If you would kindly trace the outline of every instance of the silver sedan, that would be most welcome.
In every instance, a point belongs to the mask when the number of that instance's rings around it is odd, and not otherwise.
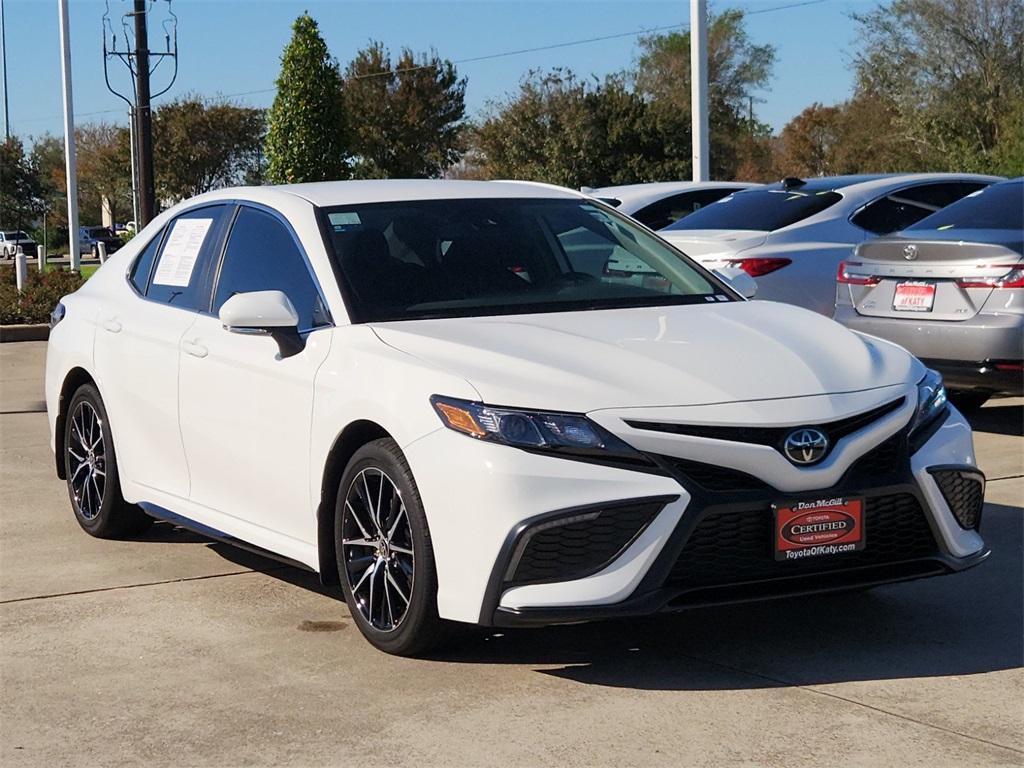
[[[1024,394],[1024,177],[986,187],[894,236],[860,245],[852,259],[839,266],[834,318],[848,327],[897,342],[942,373],[955,401],[963,408],[978,407],[993,394]]]

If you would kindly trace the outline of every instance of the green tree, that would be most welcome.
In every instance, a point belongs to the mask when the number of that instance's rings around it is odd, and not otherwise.
[[[346,178],[349,174],[347,158],[346,128],[341,92],[341,77],[336,63],[331,57],[314,19],[303,13],[293,24],[293,35],[282,56],[281,70],[276,82],[277,94],[268,114],[268,130],[265,145],[267,164],[267,179],[273,183],[293,183]]]
[[[760,133],[757,124],[751,124],[752,93],[768,85],[775,60],[775,48],[770,45],[756,45],[749,39],[742,10],[731,10],[710,17],[708,27],[708,57],[710,152],[711,178],[733,179],[749,138]],[[650,104],[651,118],[658,133],[667,139],[666,153],[670,156],[689,160],[691,153],[691,116],[690,35],[687,31],[647,36],[640,40],[640,55],[632,75],[637,92]],[[689,162],[685,174],[689,175]]]
[[[161,106],[154,114],[155,169],[158,197],[167,200],[180,200],[217,188],[259,179],[261,174],[262,148],[265,122],[263,110],[241,106],[226,102],[209,101],[193,94]]]
[[[26,155],[23,142],[17,136],[12,136],[0,143],[0,223],[3,228],[27,229],[31,227],[42,210],[42,196],[43,192],[38,169],[31,156]]]
[[[489,114],[474,132],[473,142],[484,176],[538,180],[575,187],[658,180],[676,176],[689,167],[689,146],[684,157],[671,156],[665,151],[672,143],[660,130],[661,126],[651,120],[649,105],[626,86],[622,78],[611,77],[602,82],[580,80],[570,71],[557,69],[547,73],[531,72],[521,83],[518,93],[502,102],[491,105]]]
[[[869,95],[885,104],[897,133],[912,144],[911,164],[923,167],[965,171],[995,171],[1013,175],[1024,172],[1024,168],[1012,159],[1020,154],[1003,147],[1020,141],[1019,123],[1012,116],[1020,112],[1024,91],[1024,5],[1019,0],[897,0],[868,13],[853,15],[860,26],[860,43],[855,63],[857,75],[856,96]]]
[[[407,178],[436,177],[460,159],[463,149],[462,132],[465,109],[466,78],[459,79],[453,63],[439,58],[435,52],[418,56],[408,49],[403,49],[400,57],[393,63],[389,52],[380,42],[373,42],[358,53],[346,68],[342,93],[346,114],[359,117],[351,121],[349,134],[354,161],[353,174],[356,178]]]
[[[127,127],[101,123],[83,125],[76,128],[76,152],[78,177],[80,220],[83,226],[101,224],[104,204],[109,205],[110,215],[114,221],[125,220],[132,210],[132,191],[130,134]]]

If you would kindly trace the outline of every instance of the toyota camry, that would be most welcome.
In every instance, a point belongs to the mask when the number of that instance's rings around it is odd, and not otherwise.
[[[461,623],[506,627],[570,622],[679,610],[693,606],[859,588],[964,570],[989,554],[978,532],[984,491],[967,421],[947,402],[941,378],[901,348],[795,306],[745,300],[745,277],[710,273],[633,220],[585,195],[556,187],[516,182],[376,181],[226,189],[187,200],[160,215],[54,310],[47,362],[46,396],[57,474],[66,482],[73,513],[87,534],[115,538],[139,534],[157,518],[317,571],[325,584],[339,584],[355,623],[374,646],[397,655],[423,653]]]

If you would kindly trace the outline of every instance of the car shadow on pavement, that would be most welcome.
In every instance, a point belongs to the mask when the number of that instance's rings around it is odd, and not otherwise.
[[[433,661],[460,664],[510,664],[540,667],[537,672],[591,685],[652,690],[722,690],[823,684],[853,681],[967,675],[1014,668],[1024,665],[1022,540],[1024,536],[1024,508],[990,504],[985,509],[982,531],[993,552],[980,566],[963,573],[876,588],[868,592],[835,594],[720,607],[697,608],[676,614],[538,629],[496,630],[466,628],[446,650],[430,657]],[[226,559],[337,600],[343,612],[340,589],[320,586],[317,576],[218,542],[209,545]],[[364,642],[354,634],[351,641]]]
[[[852,681],[975,674],[1019,667],[1024,663],[1024,640],[1021,633],[1024,574],[1022,566],[1022,508],[988,504],[982,530],[993,551],[988,561],[964,573],[877,588],[868,592],[838,594],[701,609],[641,619],[529,630],[492,631],[465,642],[436,659],[462,663],[556,665],[539,672],[587,684],[654,690],[707,690],[825,684]]]
[[[996,402],[967,416],[973,431],[1012,436],[1024,436],[1024,405],[1018,404],[1010,404],[1000,405]]]

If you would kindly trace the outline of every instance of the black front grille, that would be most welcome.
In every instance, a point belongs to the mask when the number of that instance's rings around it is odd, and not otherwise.
[[[743,472],[732,468],[667,456],[659,456],[659,461],[686,486],[690,483],[694,483],[705,490],[714,492],[729,491],[761,491],[770,490],[770,486],[761,480]]]
[[[945,500],[960,526],[966,530],[977,530],[980,526],[984,497],[984,483],[979,473],[953,469],[940,469],[931,472]]]
[[[915,496],[909,493],[900,493],[866,498],[864,527],[866,546],[864,550],[839,554],[818,559],[808,558],[795,561],[775,561],[773,547],[773,515],[770,504],[743,510],[708,510],[694,529],[672,569],[667,584],[674,587],[691,588],[711,587],[867,566],[872,566],[930,557],[936,553],[936,543],[923,510]]]
[[[607,565],[638,536],[664,506],[667,498],[656,501],[630,505],[588,510],[561,518],[540,523],[523,534],[513,556],[506,582],[516,584],[571,580],[595,573]]]

